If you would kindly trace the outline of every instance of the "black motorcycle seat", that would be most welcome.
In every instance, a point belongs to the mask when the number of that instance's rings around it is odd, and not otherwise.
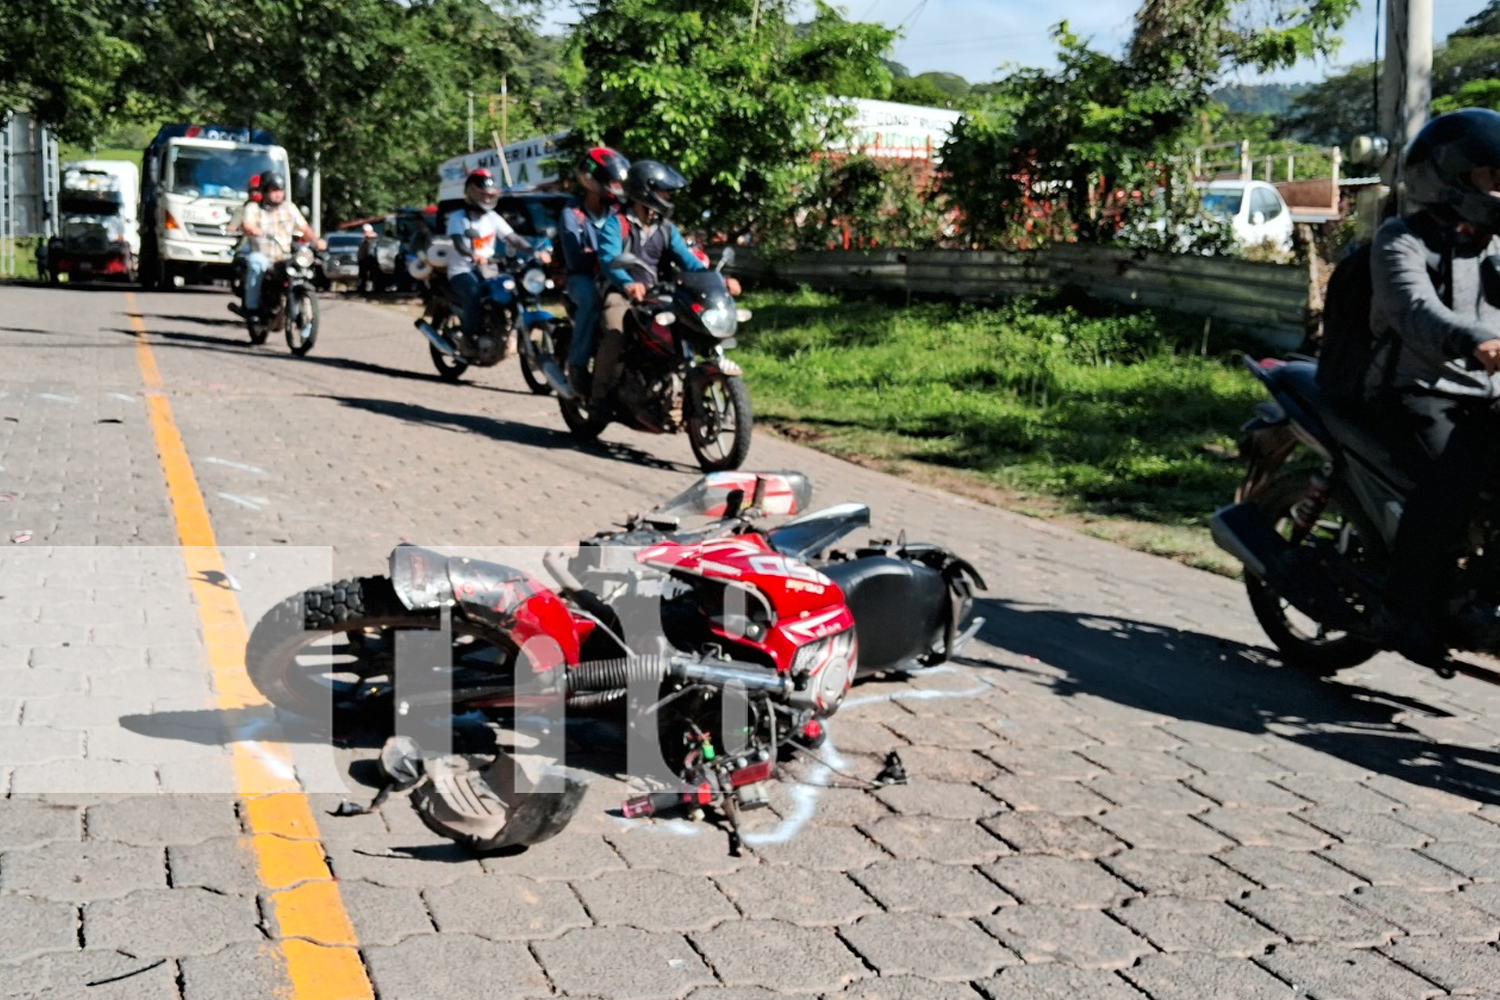
[[[895,668],[924,654],[942,637],[950,610],[948,586],[939,572],[928,566],[884,554],[823,565],[820,570],[838,584],[854,618],[859,647],[858,668],[861,673]]]
[[[1409,466],[1398,458],[1398,450],[1392,447],[1391,432],[1367,411],[1342,407],[1331,402],[1316,381],[1316,366],[1309,363],[1291,363],[1278,371],[1277,387],[1287,392],[1323,425],[1319,429],[1362,464],[1377,472],[1404,494],[1415,486]]]

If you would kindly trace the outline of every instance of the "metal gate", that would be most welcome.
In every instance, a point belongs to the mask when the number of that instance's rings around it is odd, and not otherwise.
[[[0,128],[0,276],[13,276],[18,273],[16,241],[35,238],[45,239],[55,233],[57,222],[53,210],[57,203],[59,180],[58,146],[55,137],[30,115],[24,112],[12,115]]]

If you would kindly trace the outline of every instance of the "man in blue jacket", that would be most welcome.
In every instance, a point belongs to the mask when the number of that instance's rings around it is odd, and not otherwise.
[[[587,364],[593,354],[600,311],[598,287],[601,273],[599,250],[600,233],[614,213],[623,195],[623,186],[630,164],[623,155],[607,147],[594,147],[577,169],[577,178],[583,192],[566,202],[561,214],[561,241],[566,267],[565,293],[573,306],[573,333],[567,362],[569,387],[580,399],[589,397]]]

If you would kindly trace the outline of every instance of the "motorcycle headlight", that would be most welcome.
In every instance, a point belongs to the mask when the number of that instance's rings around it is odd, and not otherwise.
[[[545,274],[540,268],[529,268],[522,275],[522,286],[529,295],[538,296],[546,289],[547,283]]]
[[[312,267],[315,258],[315,254],[311,247],[306,244],[297,248],[293,256],[293,260],[296,266],[303,269],[308,269]]]
[[[857,646],[854,629],[850,629],[807,644],[798,649],[793,662],[792,673],[800,689],[818,715],[825,716],[833,714],[843,699],[853,679],[857,665]]]
[[[713,306],[704,310],[699,316],[704,328],[712,335],[718,338],[724,338],[733,336],[737,328],[737,317],[735,308],[722,306]]]

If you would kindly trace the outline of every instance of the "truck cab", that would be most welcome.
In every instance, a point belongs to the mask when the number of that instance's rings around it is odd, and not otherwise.
[[[58,233],[49,240],[47,251],[48,272],[55,283],[65,274],[72,281],[108,278],[135,281],[141,239],[137,222],[139,173],[130,161],[84,160],[66,163],[62,168],[58,200]]]

